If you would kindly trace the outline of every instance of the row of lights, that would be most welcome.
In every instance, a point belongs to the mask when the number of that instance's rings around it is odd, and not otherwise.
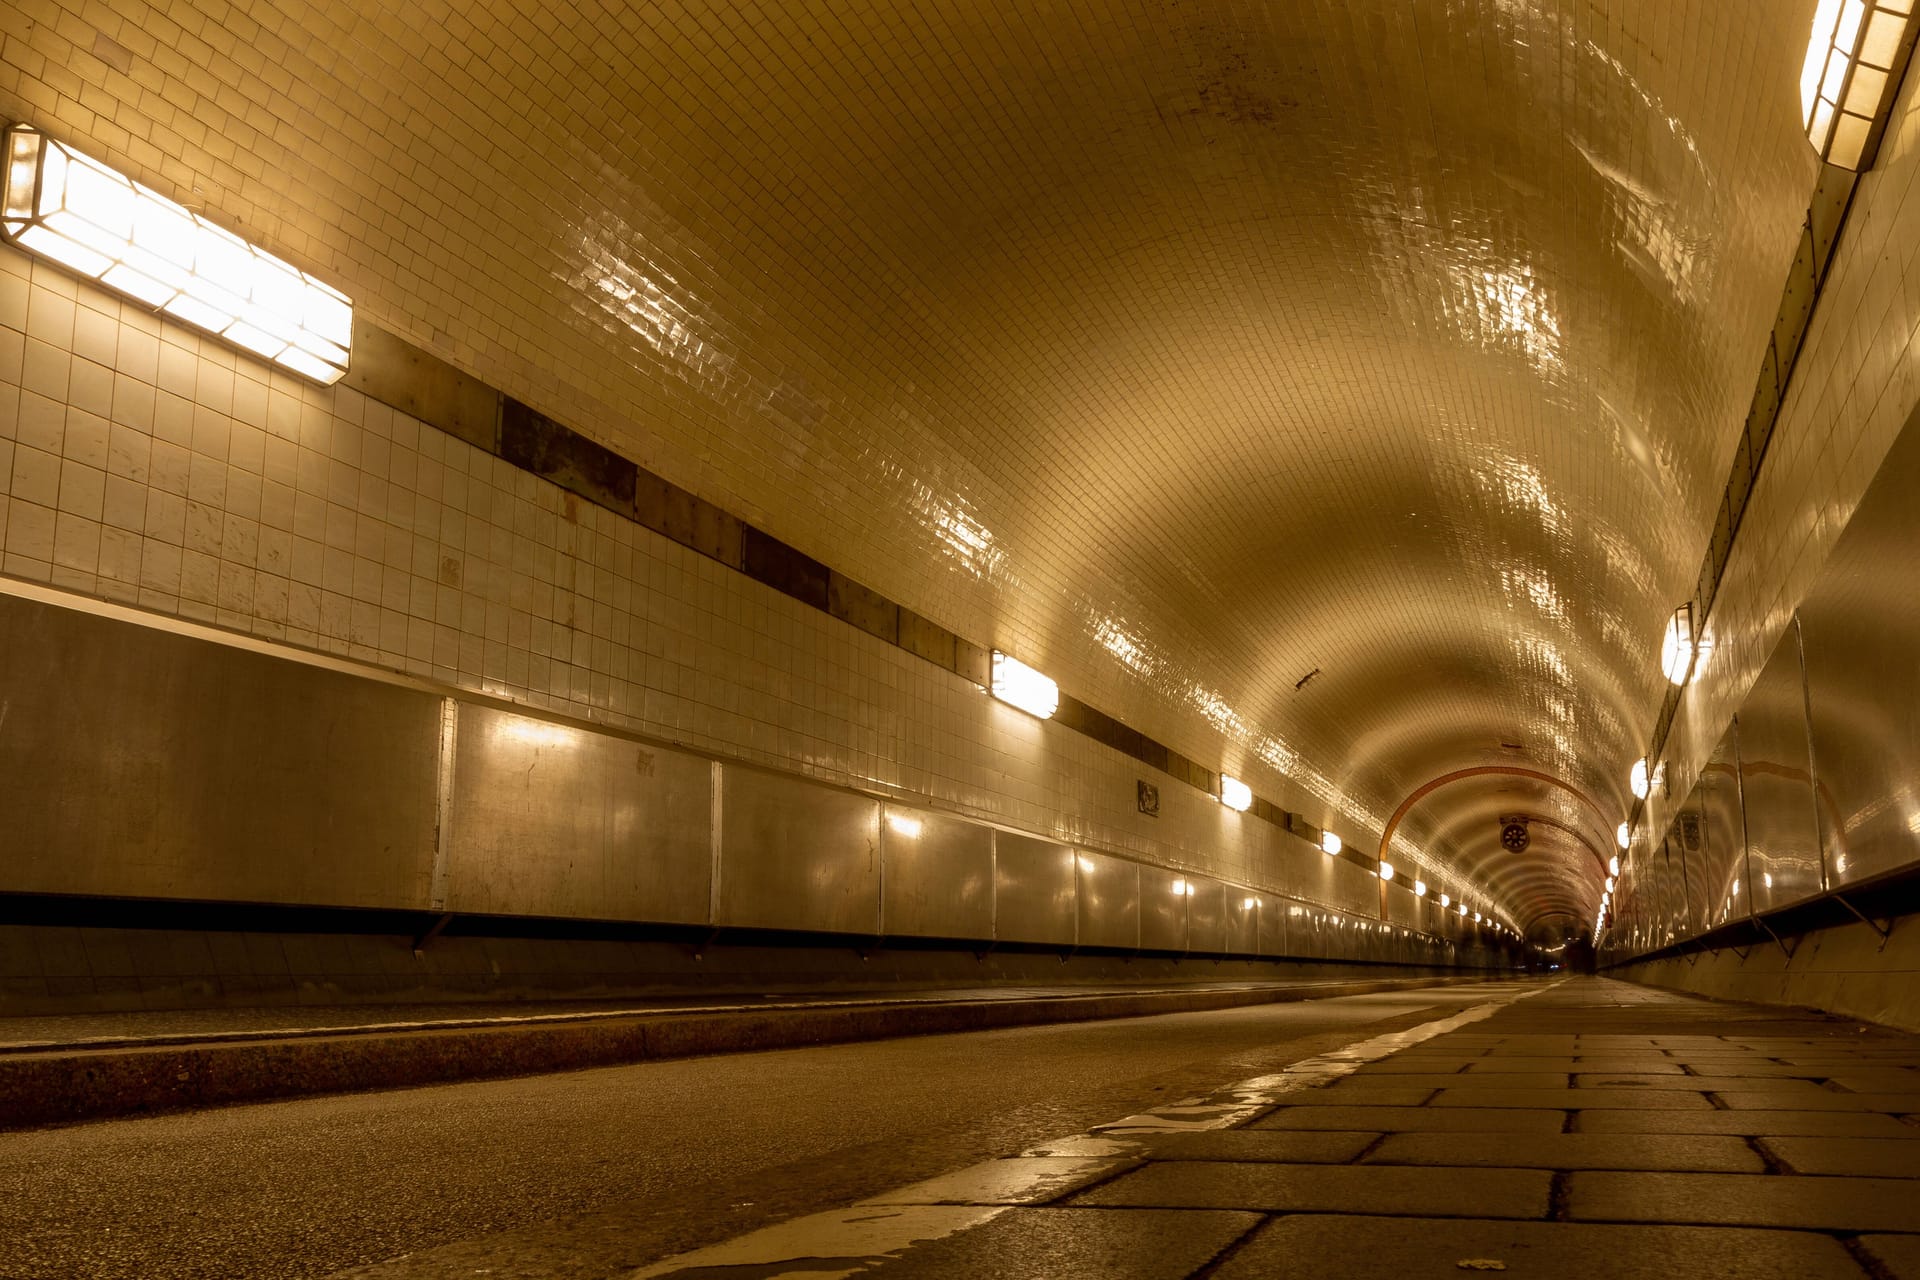
[[[1810,144],[1826,164],[1859,172],[1871,166],[1913,43],[1912,20],[1917,0],[1818,0],[1800,78],[1803,128]],[[1684,687],[1711,648],[1711,637],[1697,628],[1691,601],[1674,610],[1662,642],[1662,671],[1671,684]],[[1652,766],[1644,756],[1633,764],[1629,781],[1632,794],[1642,801],[1665,784],[1665,765]],[[1596,939],[1604,926],[1619,865],[1617,856],[1610,863],[1610,873],[1595,923]],[[1623,822],[1616,837],[1622,850],[1629,846],[1629,827]]]
[[[1058,710],[1060,695],[1058,684],[1035,668],[999,650],[991,651],[989,691],[994,698],[1042,720],[1051,718]],[[1250,810],[1254,798],[1251,786],[1243,780],[1223,773],[1219,779],[1218,799],[1225,806],[1238,812]],[[1327,856],[1337,856],[1343,852],[1344,842],[1336,832],[1322,830],[1318,845]],[[1376,874],[1384,882],[1392,882],[1398,873],[1391,863],[1381,862]],[[1423,898],[1428,895],[1428,885],[1417,879],[1411,884],[1415,896]],[[1467,903],[1457,903],[1457,913],[1464,917],[1470,912]],[[1448,895],[1442,894],[1439,902],[1443,910],[1452,905]],[[1475,923],[1486,921],[1482,913],[1472,912]],[[1512,932],[1503,925],[1496,923],[1492,926],[1504,932]]]

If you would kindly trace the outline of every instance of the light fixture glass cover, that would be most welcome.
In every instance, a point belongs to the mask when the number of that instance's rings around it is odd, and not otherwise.
[[[1646,799],[1649,793],[1650,785],[1647,759],[1643,757],[1634,763],[1630,775],[1630,789],[1635,798]]]
[[[1439,906],[1444,909],[1450,906],[1452,900],[1448,894],[1444,893],[1439,895]]]
[[[1685,685],[1693,672],[1696,656],[1695,633],[1692,604],[1689,602],[1678,607],[1670,617],[1662,642],[1662,670],[1669,682],[1677,686]]]
[[[1324,831],[1321,836],[1321,848],[1327,855],[1337,855],[1343,850],[1343,843],[1341,837],[1331,831]]]
[[[334,384],[347,370],[351,346],[352,304],[346,296],[290,264],[30,126],[17,124],[4,132],[5,186],[0,195],[0,230],[17,245],[137,301],[322,384]]]
[[[1608,867],[1609,875],[1615,877],[1619,876],[1620,870],[1620,861],[1617,855],[1609,859]]]
[[[1803,130],[1824,162],[1856,172],[1871,167],[1911,45],[1909,29],[1914,0],[1820,0],[1814,17],[1800,79]]]
[[[1416,879],[1413,886],[1413,890],[1417,897],[1425,897],[1428,892],[1428,887],[1424,882]]]
[[[1059,691],[1056,683],[1037,670],[995,649],[991,655],[991,679],[990,690],[993,697],[1043,720],[1051,717],[1059,707]]]
[[[1379,866],[1379,878],[1384,882],[1390,882],[1394,879],[1395,873],[1395,868],[1389,863],[1382,862]]]
[[[1619,849],[1624,850],[1629,849],[1631,836],[1629,823],[1623,822],[1616,828],[1616,844]]]
[[[1244,812],[1250,808],[1253,797],[1250,786],[1239,779],[1223,774],[1220,779],[1220,800],[1227,807],[1237,811]]]

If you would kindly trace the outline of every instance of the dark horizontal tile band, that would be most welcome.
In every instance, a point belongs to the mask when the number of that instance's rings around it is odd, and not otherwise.
[[[594,504],[614,512],[852,626],[986,688],[991,681],[990,650],[952,632],[502,392],[356,317],[353,362],[341,384],[422,420]],[[1054,721],[1209,795],[1218,795],[1217,772],[1064,692]],[[1257,796],[1248,813],[1317,845],[1321,829]],[[1341,856],[1377,872],[1376,860],[1349,848]]]

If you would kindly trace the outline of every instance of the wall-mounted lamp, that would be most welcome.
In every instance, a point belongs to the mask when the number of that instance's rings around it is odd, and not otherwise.
[[[1912,45],[1910,30],[1913,0],[1819,0],[1800,77],[1803,128],[1811,145],[1826,163],[1857,172],[1871,167]]]
[[[1442,892],[1439,896],[1439,904],[1442,909],[1445,909],[1452,905],[1452,901],[1449,895]]]
[[[1237,778],[1222,774],[1220,778],[1220,800],[1225,806],[1236,811],[1244,812],[1250,808],[1253,796],[1250,786]]]
[[[1647,758],[1643,757],[1635,761],[1630,774],[1630,789],[1635,798],[1646,799],[1650,789],[1650,782]]]
[[[1413,890],[1417,897],[1425,897],[1428,892],[1428,887],[1424,882],[1416,879],[1413,886]]]
[[[1342,838],[1333,832],[1328,831],[1322,833],[1320,842],[1323,852],[1331,856],[1339,854],[1343,848]]]
[[[1670,617],[1663,637],[1661,662],[1664,675],[1674,686],[1684,686],[1692,674],[1697,654],[1692,602],[1688,602],[1678,607]]]
[[[1617,855],[1609,859],[1608,870],[1610,877],[1615,877],[1619,876],[1621,864]]]
[[[338,291],[150,189],[26,125],[16,123],[4,133],[4,189],[0,191],[0,230],[20,247],[323,385],[335,383],[347,370],[352,326],[352,302]]]
[[[993,650],[991,656],[990,692],[996,699],[1043,720],[1051,717],[1059,706],[1059,692],[1057,684],[1037,670],[998,650]]]
[[[1629,823],[1623,822],[1617,828],[1615,834],[1617,847],[1622,850],[1630,848],[1631,834]]]

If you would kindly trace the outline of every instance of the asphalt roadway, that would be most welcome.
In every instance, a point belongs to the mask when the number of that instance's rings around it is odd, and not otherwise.
[[[1032,1027],[631,1065],[531,1077],[293,1100],[0,1135],[0,1277],[71,1280],[98,1277],[305,1277],[364,1272],[388,1280],[482,1275],[579,1279],[615,1275],[663,1256],[1033,1145],[1361,1039],[1449,1015],[1486,998],[1478,986],[1462,986],[1058,1026]]]

